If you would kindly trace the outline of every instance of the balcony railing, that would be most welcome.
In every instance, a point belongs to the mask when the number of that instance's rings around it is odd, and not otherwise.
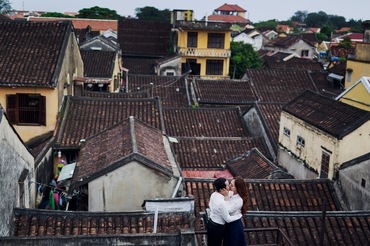
[[[229,49],[216,49],[200,48],[180,47],[179,50],[179,54],[183,56],[187,56],[206,57],[230,57],[231,55],[231,50]]]
[[[189,29],[206,30],[217,30],[222,31],[220,30],[229,31],[232,25],[232,23],[218,22],[194,21],[188,21],[182,20],[180,21],[176,21],[174,25],[175,28]]]

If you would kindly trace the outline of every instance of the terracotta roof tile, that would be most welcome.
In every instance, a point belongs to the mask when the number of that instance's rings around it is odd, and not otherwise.
[[[333,88],[332,86],[327,79],[329,73],[326,71],[311,71],[309,74],[316,86],[320,94],[330,98],[334,99],[344,91],[344,89]]]
[[[333,57],[343,57],[348,58],[349,53],[350,54],[354,54],[355,52],[355,48],[343,48],[336,46],[332,46],[334,47],[330,47],[330,51]]]
[[[118,24],[118,38],[121,49],[123,54],[138,54],[161,55],[168,54],[167,49],[169,48],[169,44],[171,31],[171,25],[169,21],[151,21],[147,20],[125,19],[119,19]]]
[[[127,234],[153,234],[154,214],[145,212],[133,213],[122,212],[118,213],[103,212],[98,214],[89,212],[77,212],[69,211],[68,213],[57,211],[23,209],[15,208],[14,213],[15,217],[14,222],[14,236],[37,237],[54,236],[67,236],[74,238],[73,236],[86,235],[98,235]],[[181,228],[190,228],[190,224],[189,220],[190,214],[182,212],[176,212],[172,213],[158,213],[157,233],[179,233]]]
[[[327,69],[328,72],[333,73],[340,75],[345,76],[346,72],[346,69],[347,61],[332,61],[333,65],[332,67]]]
[[[267,179],[270,175],[270,171],[277,168],[277,166],[265,157],[257,148],[253,148],[244,155],[238,157],[228,161],[227,166],[228,169],[233,176],[240,176],[244,179]]]
[[[313,44],[300,35],[289,35],[286,37],[277,37],[265,45],[268,46],[273,46],[284,47],[288,47],[292,45],[300,40],[304,40],[306,42],[310,45],[313,46]]]
[[[323,96],[308,90],[283,107],[283,110],[304,121],[340,139],[344,136],[348,134],[368,120],[370,116],[369,112],[335,100]]]
[[[86,141],[81,148],[75,171],[71,181],[71,186],[81,179],[85,180],[87,178],[119,161],[124,162],[121,160],[131,154],[139,153],[143,156],[167,169],[172,170],[163,142],[162,133],[158,130],[132,117],[129,118],[86,139]],[[135,151],[134,143],[136,144],[137,152]],[[131,138],[135,137],[135,141]]]
[[[243,16],[226,15],[211,15],[209,16],[208,17],[208,21],[218,21],[230,23],[239,22],[250,22],[249,20],[242,17]]]
[[[114,68],[116,56],[116,52],[102,51],[86,51],[80,50],[81,54],[84,64],[84,77],[94,77],[111,78]]]
[[[117,32],[117,25],[118,21],[116,20],[95,19],[89,19],[69,18],[64,18],[44,17],[31,17],[30,16],[29,21],[65,21],[67,20],[72,21],[74,28],[79,29],[87,28],[87,26],[90,26],[92,30],[96,31],[99,30],[107,30],[111,29],[116,32]]]
[[[257,101],[256,96],[251,86],[249,81],[244,80],[212,80],[196,79],[194,84],[196,97],[199,104],[206,103],[229,104],[237,104],[248,103],[252,102]]]
[[[271,51],[267,50],[263,50],[261,49],[256,52],[259,54],[260,58],[261,57],[269,53]]]
[[[88,28],[83,28],[79,29],[75,28],[74,31],[79,42],[79,44],[84,43],[82,42],[86,41],[86,35],[88,32]],[[90,34],[88,35],[91,35],[91,38],[95,37],[100,35],[100,32],[98,31],[92,31],[88,33]]]
[[[60,146],[74,148],[79,148],[79,143],[80,139],[84,139],[106,129],[131,116],[133,116],[156,128],[161,129],[160,116],[161,113],[158,108],[158,99],[123,99],[93,98],[70,98],[70,104],[67,103],[67,108],[64,115],[65,126],[58,129],[58,135],[59,137],[56,142],[56,146]]]
[[[122,57],[122,66],[125,68],[129,69],[129,73],[132,74],[150,74],[155,75],[154,65],[155,59],[145,58],[132,58]]]
[[[293,54],[288,52],[276,51],[278,52],[276,52],[269,56],[272,57],[280,59],[283,59]]]
[[[164,108],[163,110],[165,126],[167,135],[175,137],[246,137],[246,129],[244,131],[238,108],[220,109],[182,109]]]
[[[284,102],[288,102],[296,97],[306,90],[308,89],[316,91],[315,87],[311,81],[307,72],[305,71],[289,71],[267,70],[251,70],[247,69],[246,74],[248,78],[252,79],[251,83],[254,90],[262,102],[272,102],[277,103]]]
[[[323,70],[323,67],[321,63],[315,62],[290,62],[292,61],[286,62],[278,62],[266,61],[265,65],[266,64],[269,70],[270,69],[298,69],[317,70]]]
[[[270,131],[275,143],[278,143],[279,134],[280,116],[284,104],[280,103],[276,103],[274,104],[258,104],[258,108],[259,108],[266,123],[268,128]]]
[[[0,85],[5,84],[35,86],[55,86],[52,81],[54,75],[58,64],[58,59],[62,51],[63,40],[70,30],[71,22],[38,22],[0,21],[0,41],[1,45],[0,52]]]
[[[182,170],[183,177],[192,178],[216,178],[219,176],[225,177],[225,178],[229,179],[233,178],[233,177],[228,170],[221,171],[219,170]]]
[[[146,75],[129,75],[128,78],[129,83],[128,84],[130,92],[147,92],[153,97],[158,97],[161,99],[161,103],[163,107],[170,107],[185,108],[189,106],[186,94],[185,84],[185,80],[183,76],[168,76]]]
[[[224,169],[228,159],[232,159],[249,151],[253,148],[257,148],[266,153],[265,147],[262,139],[221,140],[213,139],[202,140],[198,139],[178,138],[178,143],[174,143],[172,144],[174,152],[177,156],[177,160],[183,171],[184,170],[219,170]]]
[[[0,20],[11,20],[13,19],[8,16],[9,15],[0,14]]]
[[[51,138],[52,137],[50,137],[46,139],[40,143],[36,146],[31,149],[33,156],[36,157],[39,155],[42,150],[49,142]]]
[[[334,188],[333,187],[329,180],[276,180],[267,179],[263,180],[246,180],[247,186],[249,193],[250,199],[248,207],[248,211],[273,211],[277,212],[286,211],[322,211],[323,199],[325,196],[328,200],[327,207],[327,211],[337,211],[341,209],[336,197]],[[188,195],[194,195],[194,209],[196,216],[199,216],[199,212],[203,211],[208,207],[210,195],[215,191],[213,184],[215,179],[189,178],[185,178],[185,188]]]
[[[247,11],[237,5],[235,4],[236,5],[230,4],[226,4],[226,3],[220,7],[214,10],[217,11],[231,11],[236,12],[234,11],[239,12],[245,12]]]
[[[88,91],[84,91],[83,94],[83,96],[87,97],[98,98],[112,98],[120,99],[118,98],[127,99],[133,99],[146,98],[150,98],[150,96],[148,92],[144,92],[126,93],[114,93],[100,92]]]

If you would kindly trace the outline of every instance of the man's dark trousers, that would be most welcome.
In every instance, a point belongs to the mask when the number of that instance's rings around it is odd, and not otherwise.
[[[221,225],[214,222],[210,219],[208,222],[207,227],[207,232],[208,246],[221,246],[224,234],[224,225]]]

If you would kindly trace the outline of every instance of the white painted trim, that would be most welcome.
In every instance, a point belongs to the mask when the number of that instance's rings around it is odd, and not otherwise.
[[[351,89],[361,82],[364,86],[369,94],[370,94],[370,77],[363,77],[365,76],[362,77],[348,88],[344,91],[338,96],[334,99],[337,100],[338,100],[351,90]]]

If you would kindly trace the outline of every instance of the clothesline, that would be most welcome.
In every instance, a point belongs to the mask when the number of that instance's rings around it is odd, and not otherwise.
[[[66,192],[68,191],[64,189],[56,188],[56,187],[44,184],[33,181],[30,181],[33,183],[48,187],[52,188],[53,189],[61,190],[62,191]]]

